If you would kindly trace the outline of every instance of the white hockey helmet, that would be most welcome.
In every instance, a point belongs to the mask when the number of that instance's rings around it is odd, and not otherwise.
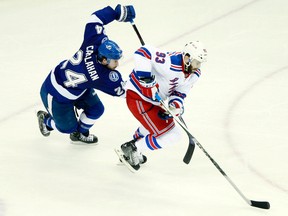
[[[188,43],[184,46],[182,53],[183,57],[183,60],[186,55],[189,57],[189,61],[184,63],[187,65],[185,66],[189,66],[192,63],[194,59],[198,61],[199,65],[202,63],[207,61],[207,51],[205,47],[202,42],[198,41],[192,41]]]

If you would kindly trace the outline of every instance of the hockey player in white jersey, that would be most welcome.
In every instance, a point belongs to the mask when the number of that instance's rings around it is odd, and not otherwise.
[[[176,127],[173,118],[167,114],[156,99],[156,93],[164,100],[168,101],[169,108],[175,116],[179,116],[183,114],[184,110],[184,100],[191,88],[197,81],[201,75],[200,67],[202,63],[207,62],[207,50],[201,42],[197,41],[193,41],[186,44],[181,52],[165,52],[148,45],[140,47],[135,53],[134,58],[135,62],[135,66],[126,85],[126,100],[128,108],[141,125],[136,131],[132,140],[121,145],[121,149],[130,165],[136,170],[140,169],[140,164],[145,163],[147,159],[142,153],[146,151],[160,149],[178,142],[181,131]]]

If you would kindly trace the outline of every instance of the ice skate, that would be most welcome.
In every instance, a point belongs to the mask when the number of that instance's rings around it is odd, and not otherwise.
[[[45,123],[44,122],[45,117],[47,117],[50,115],[47,112],[43,111],[42,112],[41,110],[37,112],[37,116],[38,120],[39,129],[42,135],[46,137],[50,135],[50,132],[47,127]]]
[[[92,144],[96,144],[98,142],[98,138],[95,135],[91,134],[83,134],[79,132],[74,132],[70,134],[70,138],[72,143],[78,144],[79,143]]]
[[[131,167],[135,170],[139,170],[141,164],[145,163],[147,161],[147,157],[141,153],[137,152],[137,148],[135,145],[135,140],[131,140],[131,141],[125,143],[121,145],[121,149],[123,153],[123,157],[125,161],[121,160],[121,159],[119,160],[125,164],[124,162],[128,162]],[[116,152],[118,155],[118,156],[120,155]]]

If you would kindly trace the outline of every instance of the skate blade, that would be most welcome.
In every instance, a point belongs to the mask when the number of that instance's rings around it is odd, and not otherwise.
[[[79,141],[74,141],[70,140],[70,144],[76,145],[89,146],[93,146],[98,145],[98,142],[94,143],[87,143]]]
[[[123,151],[119,149],[116,149],[116,148],[114,150],[117,155],[119,159],[120,160],[118,163],[120,162],[122,165],[125,165],[132,173],[136,173],[138,170],[135,169],[126,161],[126,159],[124,158],[124,154]],[[122,161],[121,163],[120,161]],[[117,164],[118,165],[118,164]],[[120,165],[120,164],[119,164]]]

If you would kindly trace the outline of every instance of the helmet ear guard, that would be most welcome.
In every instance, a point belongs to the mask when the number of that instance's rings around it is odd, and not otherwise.
[[[105,59],[107,60],[108,59],[104,56],[98,53],[97,59],[100,63],[101,62]]]

